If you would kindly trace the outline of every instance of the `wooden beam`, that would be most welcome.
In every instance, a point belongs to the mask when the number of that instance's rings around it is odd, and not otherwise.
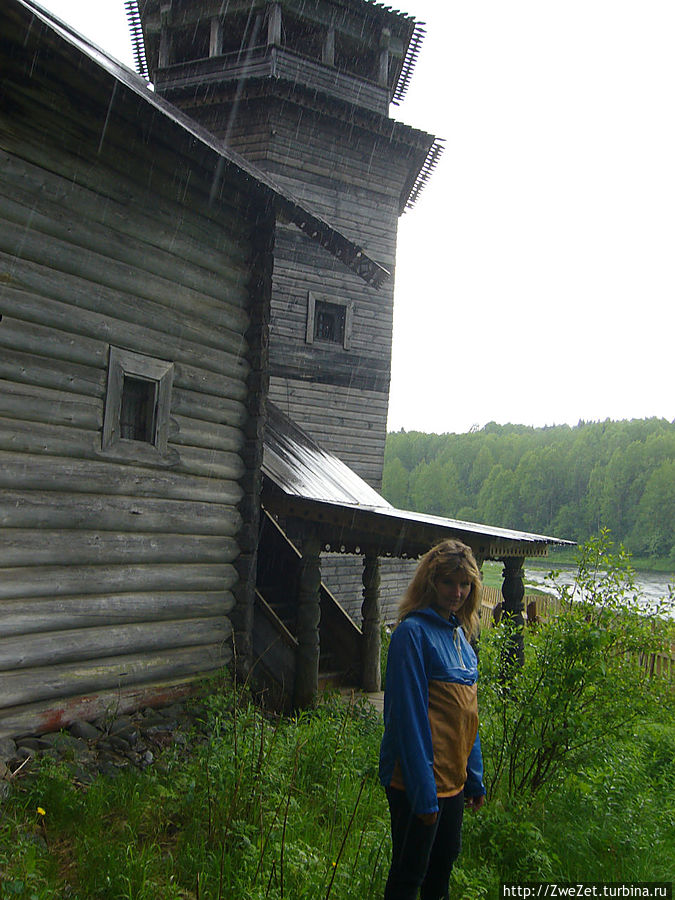
[[[362,670],[362,687],[364,691],[375,692],[381,690],[381,667],[380,663],[381,643],[380,568],[378,556],[366,554],[364,558],[363,579],[362,629],[363,637]]]
[[[502,594],[504,598],[503,605],[503,617],[509,619],[513,626],[513,631],[504,664],[504,673],[506,677],[511,666],[515,663],[521,666],[524,660],[523,629],[524,625],[523,612],[523,600],[525,592],[523,577],[524,556],[513,556],[504,558]]]
[[[318,692],[319,659],[320,651],[319,626],[320,618],[320,558],[321,544],[316,534],[309,532],[303,541],[302,558],[299,580],[297,615],[297,634],[298,646],[293,697],[293,706],[298,709],[311,707],[316,703]]]

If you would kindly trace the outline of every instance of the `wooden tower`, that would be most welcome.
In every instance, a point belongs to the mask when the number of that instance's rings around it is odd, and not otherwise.
[[[270,336],[270,398],[319,443],[335,453],[377,489],[381,483],[390,376],[395,249],[398,217],[413,201],[441,151],[433,137],[390,119],[389,106],[404,95],[424,30],[413,18],[368,0],[139,0],[136,44],[140,67],[144,48],[148,75],[158,93],[183,109],[355,243],[392,274],[379,288],[366,282],[291,225],[276,227]]]

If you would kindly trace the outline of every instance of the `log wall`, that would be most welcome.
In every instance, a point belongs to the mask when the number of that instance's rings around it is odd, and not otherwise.
[[[173,122],[170,126],[129,96],[110,77],[40,54],[36,28],[21,49],[7,56],[0,107],[0,666],[0,735],[60,727],[78,715],[100,713],[108,703],[122,708],[176,696],[190,680],[230,661],[234,591],[241,590],[240,549],[252,554],[259,481],[261,393],[266,387],[267,364],[260,351],[268,316],[271,222],[225,179],[217,203],[209,203],[210,183],[198,160],[185,158],[191,142]],[[167,452],[152,454],[135,440],[114,454],[101,449],[110,346],[174,363]]]
[[[400,196],[411,167],[409,152],[378,135],[299,105],[268,98],[240,102],[233,117],[227,105],[188,105],[186,110],[216,134],[227,139],[238,152],[271,174],[286,191],[362,247],[393,274],[378,291],[369,286],[293,226],[276,226],[270,331],[270,398],[318,443],[333,452],[377,490],[381,487],[390,382],[395,252]],[[322,300],[352,303],[353,317],[349,349],[322,341],[307,342],[308,301],[310,292]],[[358,624],[360,620],[362,559],[322,557],[323,581]],[[385,614],[391,618],[399,599],[398,585],[385,578],[382,586]]]

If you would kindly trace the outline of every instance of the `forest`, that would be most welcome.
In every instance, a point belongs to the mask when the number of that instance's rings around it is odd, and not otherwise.
[[[396,507],[581,541],[605,528],[635,556],[670,559],[675,564],[675,422],[656,418],[634,420],[593,422],[538,428],[519,425],[489,423],[481,429],[461,434],[434,434],[402,430],[387,435],[382,494]]]

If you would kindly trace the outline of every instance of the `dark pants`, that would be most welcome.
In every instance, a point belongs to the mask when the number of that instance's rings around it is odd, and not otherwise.
[[[461,832],[464,803],[464,792],[449,798],[439,798],[439,813],[436,823],[432,825],[424,825],[412,811],[405,792],[387,787],[386,791],[390,810],[392,838],[392,862],[383,900],[417,900],[419,890],[421,900],[448,900],[449,879],[452,867],[460,852]]]

